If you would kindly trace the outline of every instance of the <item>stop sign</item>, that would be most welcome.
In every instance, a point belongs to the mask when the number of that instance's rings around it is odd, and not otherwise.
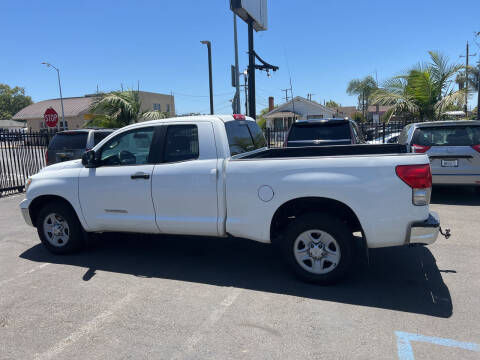
[[[48,127],[56,127],[58,122],[58,115],[56,111],[51,107],[45,110],[44,117],[45,122]]]

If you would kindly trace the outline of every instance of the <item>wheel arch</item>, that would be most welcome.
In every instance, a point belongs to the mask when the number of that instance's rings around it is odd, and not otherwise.
[[[36,226],[38,216],[43,206],[48,203],[54,202],[60,202],[64,204],[70,208],[74,213],[77,217],[81,224],[80,218],[77,212],[73,206],[68,200],[61,196],[57,195],[41,195],[32,200],[29,206],[29,211],[30,217],[32,221],[33,226],[37,227]]]
[[[275,211],[270,224],[270,239],[272,243],[281,238],[282,231],[287,227],[289,223],[299,216],[312,212],[329,214],[337,217],[348,225],[352,232],[361,232],[364,240],[366,241],[364,231],[359,219],[353,210],[343,202],[329,198],[321,197],[302,197],[289,200],[284,203]]]

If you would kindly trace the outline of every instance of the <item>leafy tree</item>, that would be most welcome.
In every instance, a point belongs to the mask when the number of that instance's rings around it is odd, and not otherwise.
[[[94,101],[90,107],[90,111],[93,116],[92,120],[88,121],[86,125],[113,128],[121,127],[144,120],[150,120],[166,118],[170,114],[157,111],[141,111],[141,102],[139,98],[139,92],[134,90],[129,90],[125,91],[116,91],[109,93],[103,94]]]
[[[339,104],[332,100],[330,100],[326,102],[325,106],[329,108],[336,108],[340,107],[340,104]]]
[[[469,66],[468,69],[468,85],[469,91],[474,92],[478,91],[478,88],[480,72],[478,68],[476,67]],[[459,71],[455,79],[455,81],[458,85],[459,90],[465,89],[467,72],[464,69],[463,71]]]
[[[478,111],[478,104],[472,111],[470,117],[468,118],[472,120],[476,120],[478,119],[477,115]]]
[[[263,109],[262,109],[258,117],[257,123],[262,130],[264,130],[266,127],[266,118],[264,118],[264,115],[268,113],[270,111],[269,108],[265,108]],[[276,108],[277,106],[273,107]]]
[[[419,118],[420,121],[429,120],[436,120],[441,118],[444,111],[448,108],[458,106],[462,106],[465,100],[465,90],[454,91],[452,87],[455,77],[464,66],[457,64],[449,64],[448,58],[436,52],[430,51],[430,63],[422,64],[417,65],[405,73],[388,80],[383,84],[381,89],[376,90],[372,95],[372,100],[373,104],[384,105],[388,105],[392,107],[386,114],[386,122],[395,114],[410,114],[410,116]]]
[[[372,76],[367,76],[362,79],[354,79],[350,81],[346,91],[350,95],[358,95],[359,110],[362,110],[363,118],[366,119],[366,116],[370,102],[370,97],[373,92],[379,88],[375,80]]]
[[[10,119],[19,111],[25,107],[33,103],[31,97],[25,95],[25,91],[23,87],[19,87],[17,86],[13,88],[6,84],[0,84],[0,119]]]
[[[359,123],[365,121],[365,118],[364,120],[362,112],[357,111],[352,115],[352,119],[356,122]]]

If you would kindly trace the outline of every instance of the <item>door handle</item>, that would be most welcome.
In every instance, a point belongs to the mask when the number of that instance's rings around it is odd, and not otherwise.
[[[143,173],[140,172],[136,173],[132,175],[131,174],[131,179],[149,179],[150,177],[150,175],[146,173]]]

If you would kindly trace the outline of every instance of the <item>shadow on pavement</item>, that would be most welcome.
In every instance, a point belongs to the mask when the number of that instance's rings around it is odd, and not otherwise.
[[[94,281],[95,270],[135,275],[140,277],[161,278],[223,286],[227,286],[321,300],[415,313],[445,318],[451,317],[452,312],[452,304],[449,290],[443,281],[434,257],[427,248],[413,248],[401,247],[370,250],[370,266],[361,263],[352,273],[351,277],[336,286],[325,287],[304,283],[294,277],[284,265],[276,251],[272,246],[242,239],[230,239],[170,236],[153,236],[125,234],[106,234],[93,241],[84,252],[75,255],[59,256],[51,254],[40,244],[33,247],[21,254],[22,258],[34,261],[80,266],[87,270],[81,281]]]
[[[460,205],[469,205],[471,206],[480,205],[480,192],[473,187],[461,186],[440,186],[438,185],[433,187],[432,191],[431,202],[433,204]]]

